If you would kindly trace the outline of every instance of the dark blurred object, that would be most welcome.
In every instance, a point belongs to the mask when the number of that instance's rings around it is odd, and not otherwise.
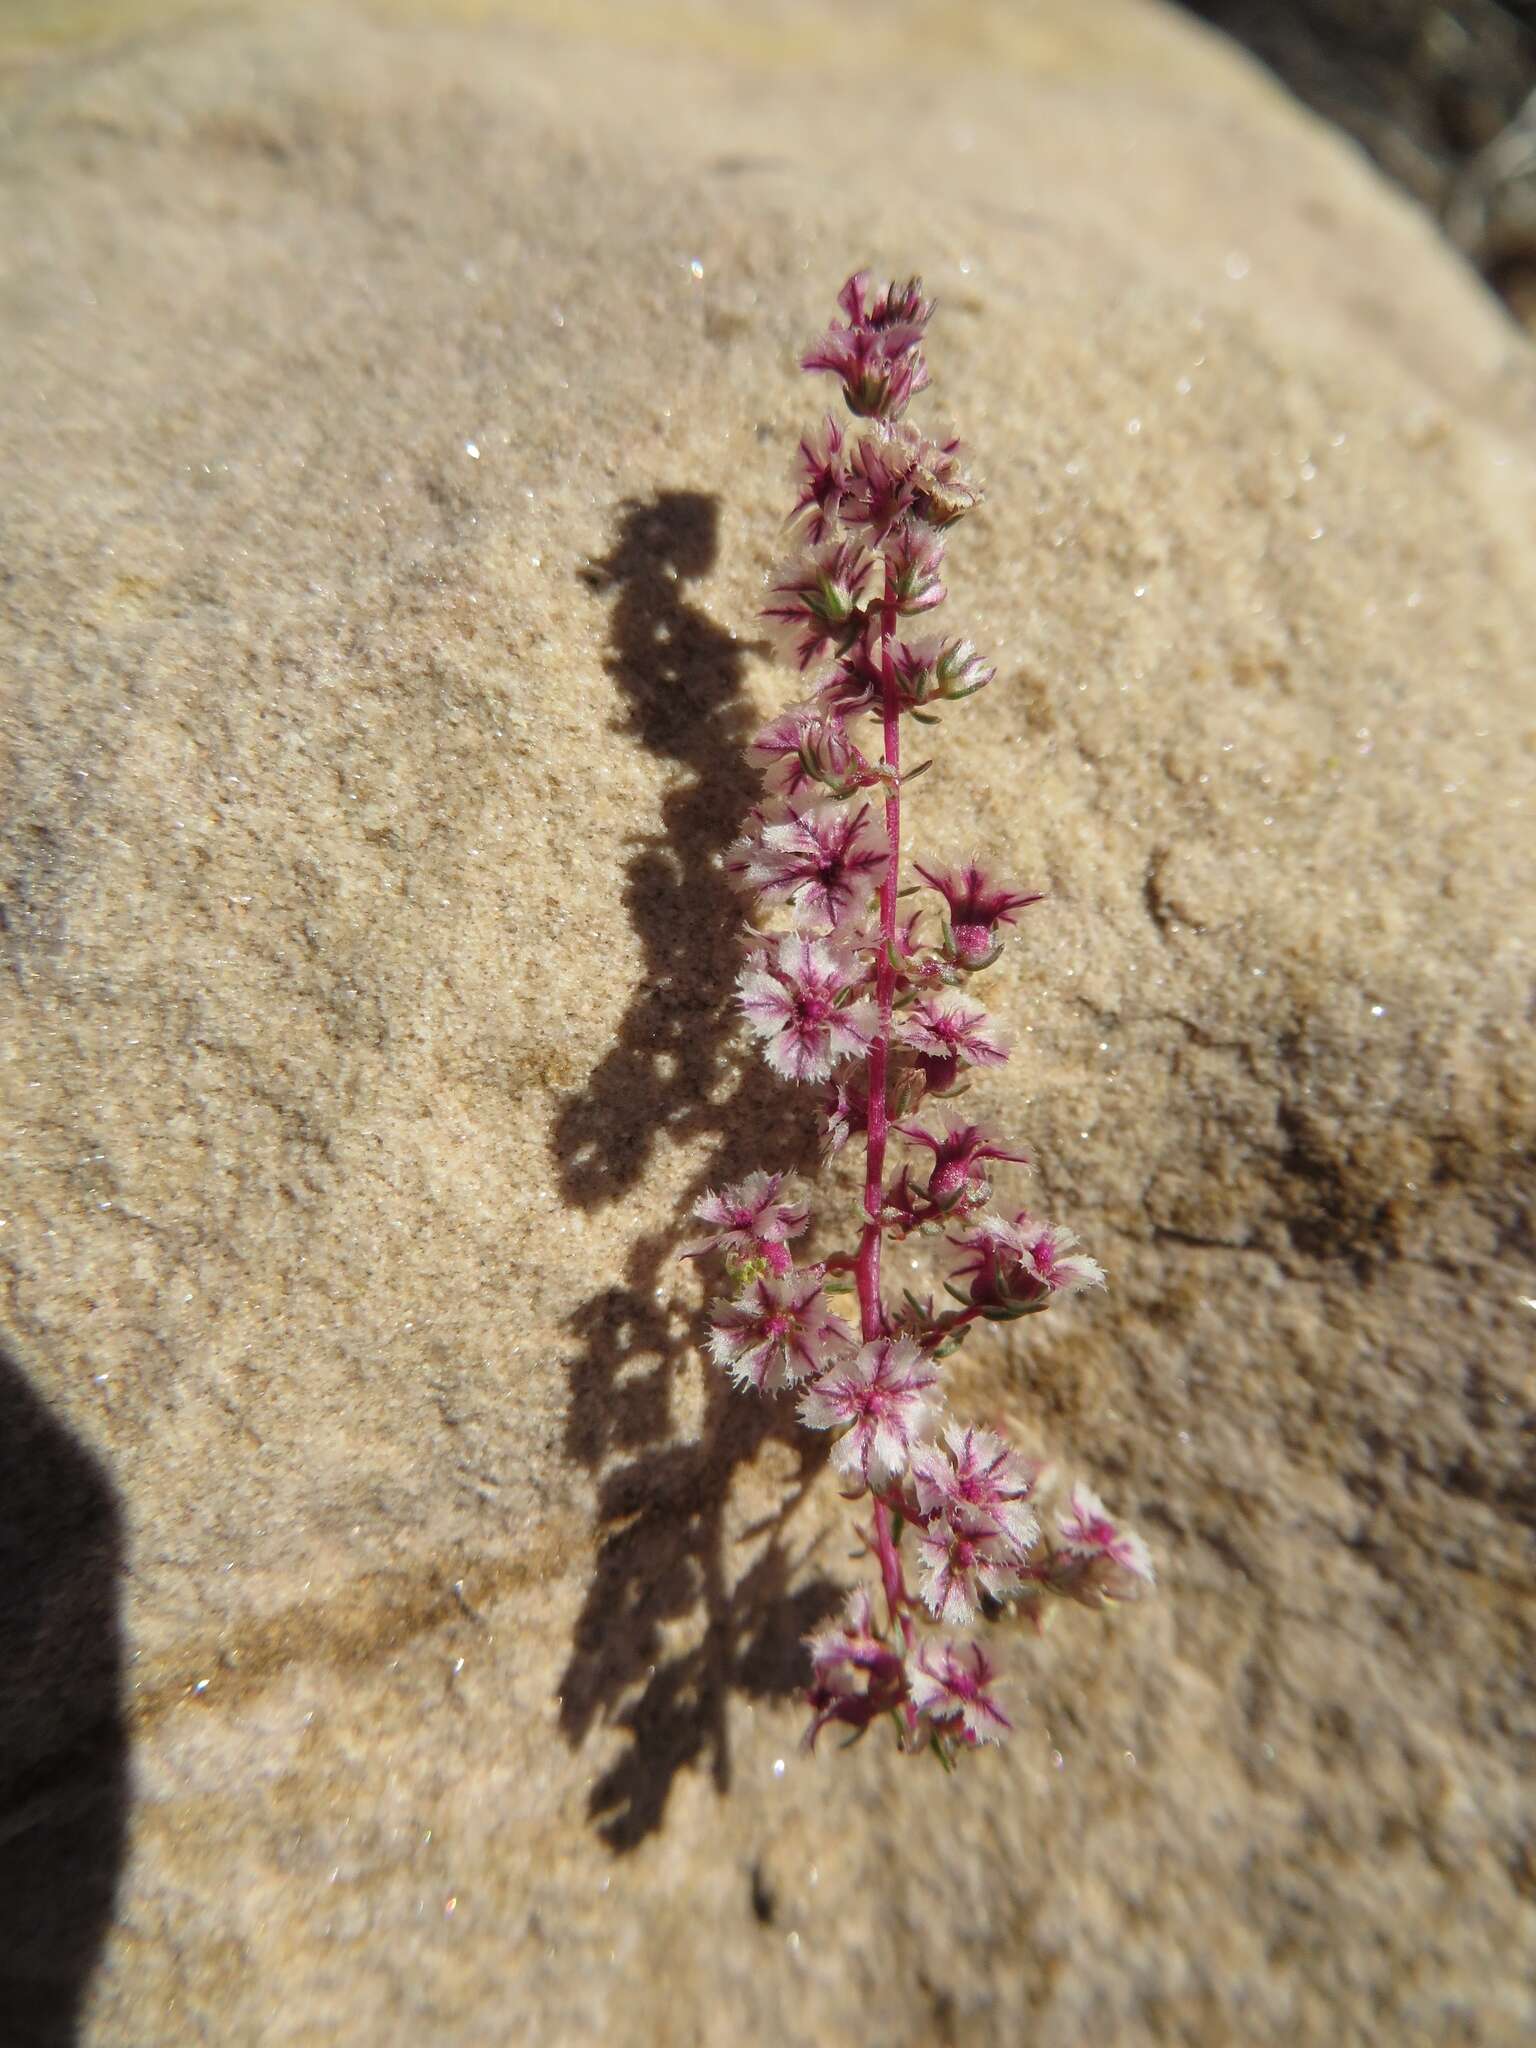
[[[7,2048],[74,2048],[82,2002],[111,1919],[124,1854],[126,1825],[126,1734],[121,1704],[122,1650],[118,1608],[123,1568],[121,1510],[113,1484],[96,1458],[34,1392],[19,1361],[0,1348],[0,2042]]]
[[[1437,215],[1449,236],[1502,294],[1518,318],[1536,328],[1536,0],[1195,0],[1185,0],[1191,10],[1250,48],[1305,102],[1352,134],[1387,172]]]

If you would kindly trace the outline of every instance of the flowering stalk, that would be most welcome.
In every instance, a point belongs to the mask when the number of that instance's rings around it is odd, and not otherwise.
[[[810,1743],[831,1722],[857,1733],[889,1714],[901,1748],[953,1762],[956,1751],[1003,1738],[1011,1724],[996,1697],[996,1668],[974,1629],[1015,1604],[1039,1617],[1052,1593],[1092,1607],[1135,1597],[1153,1581],[1147,1549],[1081,1484],[1050,1520],[1038,1511],[1046,1475],[994,1435],[945,1414],[942,1366],[976,1324],[1031,1316],[1104,1278],[1067,1230],[1023,1210],[995,1210],[989,1167],[1025,1165],[1025,1154],[959,1113],[919,1116],[926,1104],[961,1093],[968,1067],[1003,1065],[1008,1047],[968,985],[1000,956],[1004,932],[1040,894],[1001,883],[977,857],[951,869],[913,863],[914,887],[902,889],[904,789],[929,763],[903,771],[903,720],[926,724],[994,679],[970,643],[913,631],[947,597],[941,578],[948,531],[981,497],[954,439],[932,440],[905,419],[908,402],[929,384],[922,346],[932,308],[918,280],[878,287],[861,272],[838,295],[842,314],[801,365],[837,379],[853,425],[829,417],[799,444],[793,527],[800,550],[773,574],[763,617],[810,693],[766,727],[749,750],[767,785],[725,867],[754,903],[737,1001],[775,1072],[821,1086],[826,1154],[864,1139],[862,1219],[856,1248],[796,1264],[789,1245],[811,1227],[810,1206],[781,1173],[758,1172],[696,1204],[707,1233],[682,1256],[720,1255],[733,1293],[713,1310],[711,1356],[758,1398],[794,1389],[803,1423],[833,1433],[831,1461],[853,1498],[870,1502],[864,1542],[878,1569],[880,1592],[856,1588],[841,1623],[811,1638]],[[882,1287],[882,1248],[916,1233],[944,1240],[953,1253],[943,1309],[908,1292],[896,1309]],[[925,889],[942,904],[937,937],[898,904]],[[859,1311],[856,1332],[827,1301],[851,1280]],[[893,1138],[909,1155],[888,1171]]]

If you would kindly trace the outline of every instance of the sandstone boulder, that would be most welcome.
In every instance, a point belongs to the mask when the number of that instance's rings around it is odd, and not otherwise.
[[[463,21],[289,8],[11,54],[0,144],[6,1129],[0,1538],[0,1989],[23,2040],[425,2043],[1511,2043],[1532,2025],[1531,1645],[1529,888],[1536,463],[1531,352],[1406,204],[1218,43],[1151,6],[525,5]],[[865,1746],[803,1758],[797,1642],[851,1579],[846,1514],[808,1444],[700,1366],[698,1280],[672,1256],[702,1185],[808,1148],[807,1106],[745,1057],[729,1011],[735,911],[717,864],[749,795],[739,745],[783,690],[752,624],[795,437],[819,401],[793,360],[856,262],[923,272],[938,293],[934,401],[972,443],[992,494],[955,543],[954,608],[1000,661],[999,681],[940,734],[913,828],[941,858],[981,843],[1053,895],[994,977],[1021,1056],[976,1098],[1033,1148],[1036,1187],[1111,1270],[1109,1296],[973,1347],[956,1396],[1084,1475],[1148,1534],[1161,1565],[1155,1603],[1006,1640],[1019,1738],[951,1781]]]

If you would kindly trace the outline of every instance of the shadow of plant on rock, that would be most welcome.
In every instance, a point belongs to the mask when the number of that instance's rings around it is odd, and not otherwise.
[[[77,2039],[82,2001],[111,1921],[124,1855],[126,1824],[126,1738],[120,1702],[122,1653],[118,1608],[122,1570],[121,1512],[114,1489],[94,1456],[56,1419],[33,1391],[20,1365],[0,1350],[0,2014],[0,2038],[17,2048],[69,2048]]]
[[[716,558],[718,504],[701,493],[669,492],[622,506],[613,550],[583,574],[588,588],[613,597],[608,668],[625,701],[621,728],[686,772],[662,806],[659,828],[636,839],[624,898],[644,950],[644,973],[611,1049],[558,1115],[553,1143],[564,1199],[587,1208],[612,1204],[637,1185],[659,1141],[712,1140],[710,1152],[676,1217],[632,1240],[622,1280],[592,1295],[571,1321],[580,1347],[568,1360],[567,1452],[598,1476],[596,1562],[562,1683],[561,1729],[577,1745],[599,1721],[625,1730],[629,1747],[592,1790],[589,1813],[611,1848],[627,1851],[658,1827],[677,1771],[704,1761],[722,1792],[731,1783],[727,1709],[731,1693],[783,1697],[805,1682],[802,1637],[835,1610],[841,1594],[822,1577],[802,1583],[782,1533],[825,1453],[799,1429],[791,1403],[748,1402],[711,1372],[696,1437],[680,1437],[674,1411],[677,1373],[702,1343],[703,1319],[672,1304],[670,1283],[694,1197],[763,1163],[805,1163],[815,1143],[809,1118],[739,1045],[732,994],[739,958],[740,902],[717,863],[757,792],[743,753],[754,723],[742,693],[744,647],[683,599],[680,586],[707,573]],[[791,1491],[733,1584],[726,1516],[736,1478],[775,1439],[795,1461]]]

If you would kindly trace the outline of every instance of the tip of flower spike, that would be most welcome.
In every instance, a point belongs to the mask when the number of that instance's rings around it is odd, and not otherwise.
[[[924,299],[921,279],[914,275],[899,285],[895,280],[877,288],[871,270],[859,269],[847,279],[837,295],[837,302],[851,326],[883,330],[915,328],[920,333],[931,317],[938,302]]]
[[[801,367],[811,373],[830,373],[841,381],[845,403],[855,415],[885,421],[897,419],[913,395],[927,386],[928,377],[919,346],[934,304],[923,298],[919,279],[877,287],[869,273],[861,271],[849,278],[838,297],[845,319],[834,323],[801,360]]]

